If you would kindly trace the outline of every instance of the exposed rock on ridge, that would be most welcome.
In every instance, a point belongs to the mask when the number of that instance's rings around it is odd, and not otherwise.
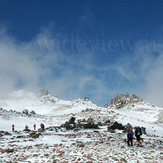
[[[125,94],[119,94],[114,98],[112,99],[110,103],[106,104],[104,107],[108,108],[113,107],[117,109],[120,109],[126,106],[134,106],[134,104],[144,101],[142,99],[134,94],[130,96],[129,94],[123,95]]]

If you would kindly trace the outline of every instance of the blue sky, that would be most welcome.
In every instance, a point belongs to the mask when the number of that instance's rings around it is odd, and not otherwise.
[[[135,93],[147,101],[159,105],[163,105],[162,99],[163,95],[163,44],[162,40],[163,32],[163,1],[159,0],[140,0],[134,1],[126,0],[122,1],[118,0],[104,1],[96,0],[45,0],[28,1],[22,0],[0,0],[0,76],[1,74],[0,86],[1,92],[10,91],[16,89],[25,89],[35,91],[41,88],[46,89],[63,99],[70,100],[83,96],[88,96],[97,104],[102,106],[109,102],[117,93]]]

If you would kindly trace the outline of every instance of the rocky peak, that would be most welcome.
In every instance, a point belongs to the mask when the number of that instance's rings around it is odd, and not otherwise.
[[[142,98],[139,97],[134,94],[133,95],[129,95],[128,93],[126,94],[119,94],[114,98],[111,100],[111,102],[105,105],[106,108],[113,107],[117,109],[124,108],[122,107],[129,106],[134,106],[134,104],[138,103],[143,101]]]
[[[94,102],[88,97],[81,97],[79,98],[78,98],[72,102],[76,103],[86,104],[89,103],[94,104]]]
[[[46,96],[50,94],[49,91],[42,89],[37,92],[38,97]]]
[[[47,102],[56,103],[59,99],[59,98],[54,96],[49,93],[49,91],[42,89],[38,91],[37,94],[38,98],[43,102],[46,103]]]

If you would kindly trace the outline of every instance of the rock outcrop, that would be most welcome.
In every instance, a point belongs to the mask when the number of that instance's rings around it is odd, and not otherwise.
[[[87,129],[88,128],[98,128],[98,124],[95,124],[94,120],[91,118],[86,119],[88,120],[78,120],[78,127],[81,128]]]
[[[114,98],[112,99],[110,103],[106,104],[104,107],[108,108],[113,107],[117,109],[120,109],[126,106],[132,106],[132,107],[136,104],[143,101],[142,99],[134,94],[130,96],[129,94],[123,95],[125,94],[119,94]]]
[[[71,117],[69,121],[67,121],[59,127],[63,127],[67,129],[68,130],[70,130],[76,128],[77,126],[75,122],[76,117],[75,119],[75,117]]]
[[[74,129],[78,129],[83,128],[81,129],[95,128],[93,129],[98,128],[98,124],[95,124],[94,120],[91,118],[86,119],[88,120],[82,119],[84,120],[79,119],[77,124],[75,121],[76,118],[75,117],[71,117],[70,120],[65,122],[65,123],[60,126],[61,127],[63,127],[67,129],[68,130]]]

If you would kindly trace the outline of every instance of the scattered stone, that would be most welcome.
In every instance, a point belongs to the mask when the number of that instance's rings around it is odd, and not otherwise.
[[[40,129],[39,127],[38,132],[44,132],[44,131],[41,127]]]
[[[33,111],[30,111],[30,114],[34,114],[35,115],[36,114],[35,111],[31,110]]]
[[[85,144],[84,143],[80,143],[76,146],[81,147],[85,147]]]
[[[112,129],[108,129],[108,130],[110,133],[114,133],[116,132]]]
[[[127,163],[127,162],[128,161],[123,158],[121,158],[120,161]]]
[[[111,123],[111,122],[112,121],[108,120],[104,122],[104,125],[107,125]]]
[[[12,135],[12,134],[6,131],[0,131],[0,137],[4,136],[5,135]]]
[[[22,135],[18,135],[17,138],[25,138],[27,136]]]
[[[13,147],[12,149],[11,149],[8,148],[6,149],[1,150],[1,153],[6,153],[4,152],[9,153],[15,152],[14,151]]]
[[[40,138],[38,137],[42,134],[40,133],[35,132],[37,131],[32,131],[34,132],[30,133],[29,137],[32,138]]]
[[[141,127],[142,134],[146,134],[146,128],[145,127]]]
[[[151,160],[153,158],[149,157],[146,156],[142,158],[146,159],[150,159]]]

